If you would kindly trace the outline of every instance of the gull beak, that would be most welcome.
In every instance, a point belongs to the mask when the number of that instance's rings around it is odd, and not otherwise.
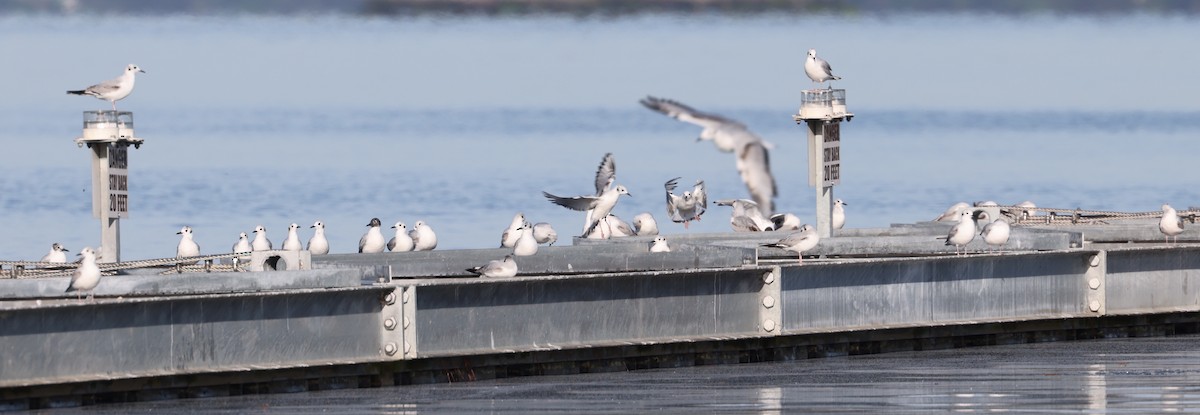
[[[147,73],[145,71],[139,68],[139,72],[143,73]]]
[[[700,142],[704,140],[700,137],[697,137],[695,141],[697,143],[699,143]]]
[[[175,234],[179,235],[182,234],[182,231],[180,231]]]
[[[62,248],[62,251],[67,252],[69,252],[69,250],[65,248]]]
[[[310,226],[310,228],[315,228],[315,225],[311,225],[313,226]]]

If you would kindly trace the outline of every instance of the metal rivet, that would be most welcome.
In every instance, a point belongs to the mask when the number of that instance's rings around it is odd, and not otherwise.
[[[390,356],[395,354],[397,351],[396,345],[393,343],[387,343],[384,348],[385,353]]]
[[[403,326],[405,329],[409,328],[410,324],[410,321],[408,317],[403,317],[402,322],[403,322]]]
[[[386,304],[391,305],[395,304],[396,300],[396,296],[394,292],[390,292],[386,295],[385,300]]]
[[[1100,280],[1096,278],[1091,278],[1088,282],[1089,287],[1094,290],[1098,289],[1099,288],[1101,284]]]
[[[407,304],[410,300],[410,296],[409,291],[405,289],[402,294],[402,299],[403,303]]]
[[[768,332],[773,332],[775,329],[776,324],[773,320],[769,319],[763,322],[763,329]]]
[[[769,272],[765,274],[764,273],[763,279],[764,283],[769,284],[773,283],[775,279],[775,276],[773,272]]]
[[[393,330],[396,326],[396,321],[393,317],[388,317],[384,322],[384,327],[389,330]]]
[[[1100,259],[1099,255],[1092,255],[1089,261],[1089,265],[1092,267],[1098,267],[1100,264]]]
[[[1096,300],[1092,300],[1089,304],[1089,308],[1094,312],[1098,312],[1101,306],[1100,302]]]
[[[767,308],[772,308],[775,304],[775,299],[771,296],[765,296],[762,300],[762,304]]]
[[[411,346],[409,342],[405,341],[404,344],[404,351],[406,354],[411,352]]]

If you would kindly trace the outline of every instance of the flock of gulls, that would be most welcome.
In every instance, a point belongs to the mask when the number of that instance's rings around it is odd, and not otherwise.
[[[711,203],[731,208],[730,226],[736,232],[788,232],[776,242],[761,245],[795,252],[803,264],[803,253],[819,245],[820,238],[815,228],[791,213],[775,213],[774,199],[779,191],[770,169],[769,152],[774,146],[749,130],[746,125],[726,117],[700,111],[674,100],[649,96],[638,101],[648,109],[703,128],[695,141],[711,141],[719,151],[734,154],[737,170],[750,195],[749,199],[718,199]],[[667,238],[659,234],[658,223],[650,212],[639,213],[629,224],[612,213],[621,196],[632,196],[626,187],[616,183],[616,159],[610,152],[603,157],[596,172],[594,192],[585,195],[564,197],[543,191],[543,196],[551,203],[585,213],[581,237],[604,239],[634,236],[655,236],[646,250],[652,253],[671,252]],[[553,245],[558,239],[557,231],[547,222],[533,223],[518,212],[501,235],[500,247],[512,249],[512,253],[468,271],[484,277],[513,277],[519,272],[515,257],[535,255],[541,244]],[[956,222],[944,238],[946,246],[955,246],[956,255],[979,234],[991,249],[1003,249],[1012,229],[1005,218],[992,218],[979,230],[976,224],[983,212],[965,203],[957,203],[935,220]],[[428,224],[418,220],[410,230],[404,222],[398,221],[391,226],[395,235],[386,239],[380,218],[371,218],[356,252],[369,253],[434,250],[437,246],[437,235]],[[708,192],[702,179],[678,194],[681,176],[664,182],[666,218],[687,228],[690,222],[699,221],[709,208]],[[78,90],[66,91],[70,94],[91,96],[111,103],[115,112],[117,102],[132,93],[137,73],[145,73],[138,65],[129,64],[121,76]],[[330,246],[323,223],[317,220],[310,228],[314,232],[305,245],[301,243],[298,224],[292,222],[281,248],[285,250],[308,250],[314,255],[329,254]],[[99,284],[100,271],[96,263],[97,252],[85,246],[79,253],[81,265],[74,271],[67,292],[89,292]],[[830,65],[810,48],[804,67],[806,75],[821,88],[825,82],[842,79],[833,74]],[[239,254],[274,249],[263,225],[254,228],[253,240],[243,231],[231,251]],[[1168,239],[1183,232],[1183,221],[1169,205],[1163,205],[1159,229]],[[176,258],[201,256],[200,246],[194,241],[192,228],[185,226],[177,233],[180,237]],[[841,230],[846,222],[845,201],[836,199],[832,211],[832,228]],[[41,262],[65,263],[68,249],[55,242]],[[1023,215],[1032,215],[1037,208],[1030,202],[1022,202]],[[974,207],[995,206],[995,202],[978,202]]]

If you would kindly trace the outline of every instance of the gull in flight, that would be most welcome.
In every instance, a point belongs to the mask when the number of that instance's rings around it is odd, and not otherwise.
[[[703,128],[696,141],[712,141],[719,151],[735,153],[737,169],[752,198],[764,209],[764,213],[769,215],[774,209],[773,199],[777,194],[777,187],[770,169],[768,150],[774,147],[748,130],[744,124],[718,115],[701,112],[676,101],[648,96],[639,102],[646,107],[681,121],[697,125]]]
[[[394,236],[387,242],[387,250],[394,252],[401,252],[412,251],[414,247],[414,244],[411,236],[409,236],[406,224],[398,220],[391,228],[395,230]]]
[[[841,78],[832,74],[831,68],[828,62],[823,59],[817,57],[817,53],[815,49],[809,49],[806,61],[804,67],[806,75],[814,82],[822,85],[825,81],[836,80],[840,80]]]
[[[703,180],[698,180],[691,191],[685,191],[681,197],[672,193],[677,186],[680,176],[665,182],[664,186],[666,193],[666,206],[668,215],[675,223],[683,223],[686,229],[690,221],[699,221],[702,214],[706,211],[707,199]]]
[[[507,255],[501,260],[493,260],[484,266],[467,269],[467,271],[484,277],[492,277],[496,278],[513,277],[517,274],[518,268],[513,258],[513,255]]]
[[[1159,222],[1159,229],[1164,235],[1165,242],[1170,243],[1169,238],[1174,237],[1176,243],[1178,239],[1178,235],[1182,233],[1184,229],[1184,222],[1178,215],[1176,210],[1168,204],[1163,204],[1161,208],[1163,212]]]
[[[649,247],[649,252],[671,252],[671,249],[667,242],[666,237],[659,235],[654,238]]]
[[[69,251],[59,243],[53,243],[49,252],[41,258],[40,262],[55,263],[65,263],[67,258],[65,252]]]
[[[816,231],[812,226],[806,224],[801,227],[799,232],[793,233],[774,243],[764,244],[761,246],[775,247],[794,252],[798,254],[800,264],[803,264],[803,253],[815,247],[819,242],[820,238]]]
[[[596,186],[597,194],[593,196],[561,197],[543,191],[543,194],[550,202],[569,209],[588,212],[586,224],[582,235],[586,236],[599,226],[601,221],[610,213],[621,195],[631,195],[625,187],[621,185],[610,187],[615,179],[615,164],[610,153],[605,156],[596,174]]]
[[[367,225],[369,229],[360,239],[358,253],[379,253],[384,251],[386,243],[381,231],[381,221],[377,218],[372,218]]]
[[[311,255],[324,255],[329,253],[330,247],[324,232],[325,226],[322,221],[316,221],[310,228],[314,229],[314,235],[308,240],[307,249],[310,251]]]
[[[116,110],[115,102],[128,96],[133,90],[135,83],[135,75],[139,72],[146,73],[134,64],[129,64],[121,76],[88,87],[82,90],[71,90],[67,91],[68,94],[92,96],[102,100],[110,101],[115,112]]]
[[[89,247],[84,247],[77,255],[82,257],[80,264],[73,272],[69,285],[65,292],[77,291],[77,300],[81,301],[80,292],[87,291],[89,300],[92,298],[92,291],[100,281],[101,273],[96,262],[96,253]]]

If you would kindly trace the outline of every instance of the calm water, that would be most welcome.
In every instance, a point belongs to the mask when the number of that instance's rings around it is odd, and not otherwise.
[[[1200,336],[1162,338],[1113,339],[830,358],[781,363],[727,365],[600,374],[514,378],[463,383],[380,388],[97,406],[71,410],[86,413],[184,413],[198,411],[217,413],[365,413],[388,414],[451,413],[551,413],[574,412],[609,413],[911,413],[952,412],[1106,413],[1110,414],[1192,412],[1200,409]]]

